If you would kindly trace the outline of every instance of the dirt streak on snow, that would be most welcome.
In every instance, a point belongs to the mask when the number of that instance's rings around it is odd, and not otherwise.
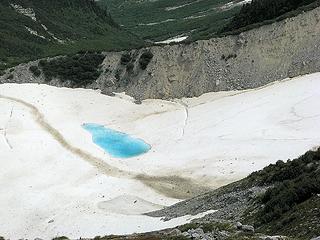
[[[146,211],[154,210],[177,202],[179,198],[195,194],[199,184],[214,188],[244,177],[248,174],[280,159],[294,158],[315,146],[320,145],[320,110],[319,105],[320,73],[309,75],[275,83],[259,89],[205,94],[198,98],[184,99],[173,102],[158,100],[146,100],[140,105],[133,104],[131,99],[123,96],[109,97],[92,90],[57,88],[45,85],[29,84],[0,84],[0,128],[2,135],[5,129],[7,139],[12,147],[8,147],[5,139],[0,137],[0,216],[0,233],[12,239],[41,237],[46,238],[63,235],[75,238],[109,234],[122,234],[147,231],[170,227],[187,222],[190,217],[185,217],[164,223],[160,219],[139,215]],[[81,128],[82,124],[88,122],[102,124],[142,139],[151,145],[152,149],[146,154],[128,159],[116,159],[109,156],[91,141],[91,135]]]

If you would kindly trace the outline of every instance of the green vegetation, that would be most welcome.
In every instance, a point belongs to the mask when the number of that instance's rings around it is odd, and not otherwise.
[[[140,68],[143,70],[145,70],[152,59],[153,57],[153,55],[149,49],[148,51],[146,51],[143,53],[142,54],[140,57],[139,62]]]
[[[39,66],[42,70],[44,74],[47,81],[49,81],[53,78],[57,78],[64,82],[68,81],[71,85],[71,87],[84,87],[89,84],[93,83],[101,74],[100,66],[103,61],[105,57],[103,54],[94,52],[88,52],[86,53],[73,55],[71,56],[60,57],[55,59],[49,60],[42,60],[39,62]]]
[[[211,221],[213,222],[209,222],[203,223],[193,222],[179,226],[178,228],[181,232],[185,232],[189,230],[190,229],[196,229],[200,227],[201,227],[205,234],[206,233],[214,231],[234,231],[235,229],[232,224],[228,223],[230,222],[224,222],[226,223]]]
[[[295,16],[304,11],[310,10],[320,6],[320,0],[255,0],[248,4],[242,5],[240,0],[233,1],[227,0],[202,0],[198,1],[184,0],[133,1],[119,0],[102,0],[98,2],[101,7],[108,9],[117,22],[126,29],[133,32],[146,40],[159,41],[178,36],[185,35],[190,36],[187,42],[231,34],[237,34],[241,32],[290,17]]]
[[[130,62],[132,61],[132,57],[129,53],[125,53],[123,54],[122,55],[120,61],[121,65],[126,65]]]
[[[136,234],[136,236],[130,236],[129,240],[188,240],[189,238],[182,236],[168,236],[160,234],[152,233],[146,233],[144,234]],[[120,240],[127,239],[127,236],[114,236],[110,235],[112,236],[106,236],[102,237],[98,236],[93,239],[97,240]]]
[[[271,164],[260,171],[252,173],[248,178],[252,183],[253,181],[255,185],[269,185],[285,181],[286,180],[294,180],[303,175],[307,174],[311,174],[315,172],[319,168],[320,160],[320,148],[316,151],[309,151],[300,157],[293,160],[289,160],[285,163],[280,160],[275,163],[277,164]]]
[[[308,11],[320,6],[320,0],[253,0],[251,3],[243,5],[241,9],[225,27],[221,29],[220,34],[237,34],[244,31],[264,25],[268,24],[288,18],[293,17],[303,12]]]
[[[56,237],[51,240],[66,240],[70,239],[64,236],[60,236],[62,237]]]
[[[37,67],[39,66],[30,66],[29,70],[32,72],[35,77],[39,77],[41,74],[41,72],[39,68]]]
[[[264,223],[280,218],[283,214],[291,209],[296,205],[301,203],[318,194],[320,194],[320,174],[317,175],[313,174],[304,173],[296,179],[292,180],[287,180],[283,182],[278,184],[274,187],[269,189],[264,195],[261,200],[265,206],[261,212],[261,221]]]
[[[314,206],[320,206],[320,199],[318,195],[320,192],[320,148],[315,151],[309,151],[302,156],[294,160],[286,162],[279,161],[275,164],[272,164],[260,171],[252,174],[248,177],[248,181],[253,185],[272,185],[257,201],[258,206],[263,204],[253,216],[253,222],[261,229],[268,232],[283,234],[287,234],[293,237],[295,233],[301,239],[309,238],[320,234],[320,224],[318,220],[320,216],[320,209]],[[304,225],[308,225],[306,229],[302,228],[303,222],[301,218],[306,219]]]
[[[8,80],[12,80],[14,78],[13,74],[10,74],[7,78]]]
[[[320,221],[319,223],[320,215],[320,207],[319,209],[320,201],[319,196],[314,196],[303,202],[299,204],[292,207],[292,209],[285,213],[277,219],[264,224],[260,226],[259,231],[265,232],[271,234],[281,234],[294,237],[297,239],[308,240],[312,238],[316,237],[320,235]]]
[[[126,29],[142,37],[143,39],[157,41],[164,40],[171,37],[175,37],[181,34],[191,35],[194,40],[211,36],[224,26],[234,14],[240,10],[240,5],[226,5],[231,0],[203,0],[199,1],[189,0],[179,0],[137,1],[115,0],[102,0],[97,3],[103,7],[107,7],[114,19]],[[235,4],[241,1],[239,0],[234,1]]]
[[[97,51],[108,50],[116,50],[129,49],[142,46],[144,44],[142,40],[118,26],[109,15],[106,11],[97,6],[95,2],[90,0],[49,0],[45,1],[39,0],[2,0],[0,4],[0,71],[8,68],[22,62],[38,59],[43,57],[70,54],[74,54],[81,50],[93,50]],[[36,22],[30,17],[24,15],[16,10],[11,4],[19,5],[25,9],[29,8],[30,15],[34,12],[36,18]]]
[[[229,30],[228,31],[241,28],[255,23],[262,22],[266,20],[274,19],[286,13],[294,10],[299,7],[307,5],[312,3],[317,0],[254,0],[249,4],[244,4],[240,11],[233,19],[228,25],[225,30]]]
[[[238,57],[237,56],[237,54],[230,54],[226,56],[224,54],[221,56],[221,60],[229,61],[228,60],[230,59]]]

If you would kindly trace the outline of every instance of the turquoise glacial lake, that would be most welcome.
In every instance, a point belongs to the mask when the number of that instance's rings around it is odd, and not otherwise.
[[[106,127],[102,125],[91,123],[87,123],[82,125],[83,128],[89,132],[92,136],[92,141],[106,152],[113,157],[118,158],[128,158],[138,156],[147,152],[151,149],[151,146],[145,142],[141,139],[135,138],[125,133],[120,132]]]

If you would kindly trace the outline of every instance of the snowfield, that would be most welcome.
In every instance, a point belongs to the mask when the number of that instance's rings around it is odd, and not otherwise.
[[[134,104],[131,98],[121,93],[114,97],[105,96],[94,90],[58,88],[44,85],[30,84],[0,84],[0,234],[11,239],[40,237],[46,239],[63,235],[74,238],[111,234],[122,234],[155,230],[175,226],[186,222],[195,217],[187,216],[164,222],[159,219],[140,214],[173,204],[182,199],[245,177],[250,173],[278,160],[297,157],[312,148],[320,145],[320,73],[274,83],[259,89],[240,91],[209,93],[197,98],[170,101],[156,100],[146,100],[140,105]],[[153,147],[149,152],[138,157],[123,159],[112,158],[92,142],[91,135],[80,126],[84,123],[96,123],[141,138]]]

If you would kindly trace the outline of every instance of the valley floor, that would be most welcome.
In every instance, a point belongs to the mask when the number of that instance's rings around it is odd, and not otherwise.
[[[23,238],[49,238],[65,235],[72,238],[87,237],[110,234],[124,234],[162,229],[182,224],[197,216],[186,216],[166,222],[140,214],[174,204],[180,200],[240,179],[257,170],[280,159],[294,158],[312,148],[320,145],[320,110],[319,106],[320,94],[320,73],[274,83],[259,89],[240,91],[209,93],[197,98],[170,101],[156,100],[144,100],[141,105],[134,104],[131,98],[123,94],[109,97],[92,90],[58,88],[44,85],[30,84],[4,84],[0,86],[0,176],[0,234],[12,239]],[[147,153],[138,157],[123,159],[112,158],[93,143],[90,134],[80,126],[84,123],[97,123],[142,139],[151,145],[152,149]]]

